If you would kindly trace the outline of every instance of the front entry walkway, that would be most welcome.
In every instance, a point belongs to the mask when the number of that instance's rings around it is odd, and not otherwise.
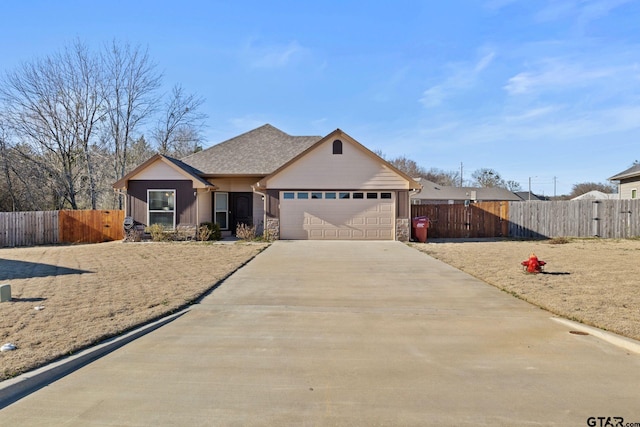
[[[278,241],[254,259],[184,316],[0,411],[0,425],[107,426],[210,426],[445,425],[467,426],[587,425],[589,417],[623,417],[625,422],[640,422],[640,357],[593,337],[568,334],[569,328],[550,319],[551,315],[398,242],[356,242]]]

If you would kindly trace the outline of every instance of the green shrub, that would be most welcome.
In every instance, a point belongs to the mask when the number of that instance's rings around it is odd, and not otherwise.
[[[201,240],[221,240],[222,236],[219,223],[204,222],[200,224],[199,236],[201,237]],[[207,229],[207,231],[202,231],[203,227]],[[202,237],[206,236],[204,235],[208,235],[206,239]]]

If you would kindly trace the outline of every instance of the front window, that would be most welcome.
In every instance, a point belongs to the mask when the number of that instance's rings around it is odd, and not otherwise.
[[[631,192],[631,199],[636,199],[637,197],[637,189],[632,189]]]
[[[175,228],[175,190],[148,190],[148,225],[159,224],[169,229]]]
[[[215,203],[215,223],[219,224],[221,230],[228,230],[228,193],[215,192]]]

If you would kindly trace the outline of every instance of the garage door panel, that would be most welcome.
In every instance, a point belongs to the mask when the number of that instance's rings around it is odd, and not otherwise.
[[[280,213],[281,239],[298,239],[357,240],[371,239],[376,240],[392,240],[395,233],[394,229],[395,195],[391,198],[367,199],[296,199],[280,198]]]
[[[365,225],[365,217],[355,217],[357,218],[352,218],[349,222],[350,225],[355,226],[361,226]]]

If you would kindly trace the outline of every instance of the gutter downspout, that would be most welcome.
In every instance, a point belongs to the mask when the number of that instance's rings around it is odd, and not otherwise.
[[[124,202],[124,208],[125,216],[127,216],[127,199],[126,194],[127,196],[126,188],[124,191],[119,189],[114,188],[114,193],[116,193],[123,196]]]
[[[412,196],[418,194],[422,191],[422,186],[418,189],[409,190],[408,195],[408,217],[409,215],[408,222],[409,222],[408,226],[409,230],[408,229],[409,235],[409,241],[411,241],[412,229]]]
[[[260,194],[262,196],[263,206],[263,236],[265,236],[267,229],[266,231],[267,222],[266,218],[267,212],[267,194],[260,191],[255,188],[260,185],[257,182],[256,186],[251,186],[252,189],[254,193]]]

